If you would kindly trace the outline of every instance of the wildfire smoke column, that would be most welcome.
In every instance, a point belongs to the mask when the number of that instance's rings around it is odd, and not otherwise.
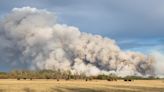
[[[0,64],[9,66],[12,68],[17,68],[15,67],[26,69],[52,69],[71,70],[72,73],[83,73],[88,76],[93,75],[114,73],[120,76],[133,75],[147,76],[148,75],[154,75],[154,59],[150,56],[145,55],[141,53],[133,52],[126,52],[121,50],[114,40],[98,35],[93,35],[89,33],[80,32],[78,28],[73,26],[68,26],[64,24],[60,24],[57,22],[57,18],[54,13],[52,13],[46,10],[39,9],[28,7],[24,7],[22,8],[14,8],[0,23]]]

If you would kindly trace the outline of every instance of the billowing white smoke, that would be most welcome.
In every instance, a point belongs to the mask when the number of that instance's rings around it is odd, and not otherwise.
[[[80,32],[78,28],[57,23],[56,18],[53,14],[45,10],[39,10],[35,8],[25,7],[21,8],[14,8],[0,23],[0,62],[3,63],[10,64],[13,68],[19,67],[17,68],[32,69],[57,69],[70,70],[73,72],[81,73],[85,73],[87,76],[100,74],[101,73],[114,73],[120,76],[131,75],[154,75],[154,70],[153,65],[154,61],[153,58],[144,55],[140,53],[132,52],[124,52],[120,50],[115,41],[108,38],[101,37],[100,35],[94,35]]]
[[[153,51],[152,54],[155,58],[155,62],[156,61],[154,65],[156,72],[155,72],[158,77],[164,78],[164,53],[161,52],[157,50],[155,51]]]

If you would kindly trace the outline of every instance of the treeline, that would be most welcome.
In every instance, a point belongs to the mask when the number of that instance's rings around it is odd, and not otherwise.
[[[100,75],[96,76],[89,76],[89,77],[82,73],[77,73],[73,74],[69,71],[53,70],[39,70],[35,71],[25,70],[13,70],[15,71],[7,72],[0,72],[0,79],[19,79],[17,80],[24,79],[58,79],[56,80],[63,79],[67,79],[65,80],[74,79],[83,79],[90,80],[94,79],[105,80],[111,81],[121,79],[126,79],[139,80],[143,79],[141,80],[156,79],[160,79],[152,76],[151,76],[144,78],[146,77],[134,76],[129,76],[123,77],[119,77],[114,74],[105,75],[105,74]]]
[[[25,70],[13,70],[15,71],[7,72],[0,72],[0,79],[17,79],[15,78],[24,79],[32,79],[30,78],[35,79],[82,79],[86,78],[85,74],[81,73],[82,74],[71,74],[71,72],[69,71],[53,70],[39,70],[35,71]]]

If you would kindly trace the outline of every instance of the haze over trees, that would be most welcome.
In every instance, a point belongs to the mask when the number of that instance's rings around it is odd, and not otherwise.
[[[108,74],[110,75],[103,74],[95,76],[86,76],[85,74],[81,73],[76,73],[72,74],[71,71],[63,71],[59,69],[57,70],[34,70],[36,71],[28,70],[15,70],[8,72],[0,72],[0,79],[19,79],[17,80],[24,79],[31,79],[29,80],[36,79],[63,79],[67,80],[74,79],[74,80],[81,79],[85,79],[89,80],[96,79],[103,80],[107,80],[111,81],[119,79],[158,79],[157,77],[151,76],[146,77],[138,76],[129,76],[121,77],[114,74]]]

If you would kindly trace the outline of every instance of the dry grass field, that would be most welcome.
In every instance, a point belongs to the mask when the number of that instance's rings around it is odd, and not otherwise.
[[[164,80],[137,80],[130,82],[124,82],[123,80],[113,81],[112,82],[103,80],[97,80],[87,81],[87,82],[83,80],[71,80],[67,81],[65,80],[61,80],[57,82],[56,80],[18,80],[10,79],[12,80],[6,79],[2,79],[4,80],[0,80],[0,92],[164,92]]]

